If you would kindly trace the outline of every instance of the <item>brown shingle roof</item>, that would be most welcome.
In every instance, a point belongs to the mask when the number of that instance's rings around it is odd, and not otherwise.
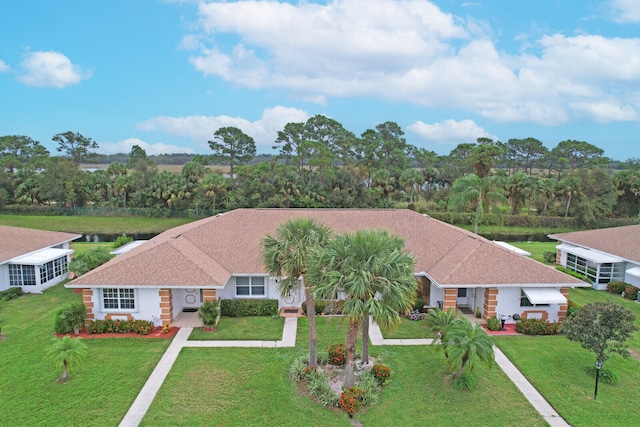
[[[635,262],[640,263],[640,225],[633,225],[617,227],[555,234],[549,236],[549,237],[568,243],[593,249]]]
[[[0,263],[4,263],[15,257],[37,251],[41,249],[61,244],[81,237],[81,235],[77,234],[32,229],[0,225]]]
[[[311,217],[329,226],[337,234],[358,229],[385,229],[404,238],[407,250],[412,253],[416,261],[415,272],[424,272],[440,285],[502,285],[545,284],[570,286],[583,283],[553,269],[494,244],[490,241],[467,231],[409,210],[323,209],[240,209],[177,227],[155,237],[148,242],[71,282],[71,287],[124,285],[131,286],[223,286],[232,274],[264,274],[260,251],[261,238],[268,234],[274,235],[278,225],[289,219],[300,216]]]

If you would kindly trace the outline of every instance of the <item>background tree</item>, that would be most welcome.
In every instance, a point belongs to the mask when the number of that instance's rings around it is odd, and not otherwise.
[[[80,365],[86,355],[88,349],[82,340],[82,338],[72,338],[68,335],[61,338],[54,338],[54,344],[49,347],[46,352],[45,359],[54,363],[57,369],[62,369],[62,375],[59,381],[64,383],[68,378],[68,374],[76,365]]]
[[[314,285],[313,295],[317,298],[337,300],[339,295],[345,295],[341,310],[348,321],[348,329],[346,343],[346,356],[344,388],[352,387],[355,381],[354,376],[355,353],[359,327],[369,316],[381,326],[388,330],[395,327],[401,320],[400,313],[404,313],[411,308],[418,284],[413,276],[414,262],[412,256],[404,252],[404,240],[383,230],[359,230],[353,233],[347,233],[337,236],[324,248],[313,253],[309,265],[308,278]]]
[[[67,131],[67,132],[54,135],[52,140],[58,143],[57,151],[62,152],[77,165],[83,162],[92,162],[95,158],[96,154],[89,150],[96,149],[99,147],[98,143],[76,132]]]
[[[309,324],[309,366],[317,366],[317,355],[315,309],[311,282],[307,280],[305,276],[308,269],[310,252],[323,247],[328,244],[331,233],[328,227],[311,218],[299,217],[290,220],[282,224],[277,228],[275,237],[268,235],[262,239],[262,258],[266,272],[273,277],[280,277],[279,288],[281,295],[288,296],[302,284],[305,291],[305,299]]]
[[[19,135],[9,135],[0,137],[0,169],[4,168],[13,175],[17,169],[25,169],[32,170],[43,166],[44,161],[49,157],[49,153],[47,149],[38,142],[27,136]]]
[[[570,340],[579,342],[583,348],[595,353],[597,362],[604,363],[608,358],[610,354],[618,354],[625,358],[630,355],[626,345],[626,340],[638,329],[634,324],[635,316],[631,311],[618,304],[610,302],[598,302],[584,305],[575,315],[568,318],[562,323],[562,333]]]
[[[214,152],[212,158],[217,162],[221,161],[228,162],[230,166],[230,174],[232,180],[234,177],[234,165],[238,163],[245,163],[255,156],[256,152],[256,145],[252,137],[247,135],[239,129],[235,127],[223,127],[214,132],[214,140],[208,142],[210,147]]]
[[[453,211],[460,211],[470,204],[474,205],[475,209],[475,213],[473,222],[474,226],[474,233],[478,234],[478,226],[483,217],[486,212],[494,212],[501,216],[499,205],[508,203],[508,200],[501,194],[495,191],[495,177],[489,177],[481,178],[474,174],[468,174],[456,180],[451,189],[451,196],[449,200],[449,208]]]

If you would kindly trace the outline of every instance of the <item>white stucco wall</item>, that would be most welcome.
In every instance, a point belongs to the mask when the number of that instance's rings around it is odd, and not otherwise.
[[[284,307],[300,307],[305,300],[303,287],[300,287],[292,296],[293,298],[286,299],[280,296],[278,285],[277,278],[269,277],[265,279],[265,297],[249,296],[237,296],[235,290],[235,277],[231,277],[223,289],[217,290],[216,294],[222,299],[238,299],[242,298],[255,299],[261,298],[268,299],[277,299],[279,302],[279,308]]]
[[[3,264],[1,265],[0,266],[0,291],[5,290],[9,288],[9,279],[8,264]]]
[[[112,317],[116,319],[118,315],[125,316],[128,312],[135,320],[145,320],[152,321],[157,326],[161,325],[160,293],[159,295],[160,288],[137,288],[135,295],[136,309],[132,310],[104,310],[102,300],[102,289],[94,289],[92,299],[94,303],[94,312],[96,320],[104,320],[107,314],[111,313]]]
[[[521,288],[517,287],[511,288],[504,288],[499,288],[497,299],[497,305],[496,312],[499,319],[501,315],[511,316],[516,313],[521,316],[522,316],[525,311],[538,311],[545,310],[548,314],[548,322],[554,322],[558,321],[558,312],[560,308],[560,304],[552,304],[545,306],[537,306],[521,307],[520,304]],[[505,323],[515,323],[514,319],[507,319]],[[529,318],[539,317],[537,315],[530,315]]]
[[[431,284],[429,302],[428,300],[427,305],[430,307],[438,307],[438,301],[444,302],[444,289],[439,288]]]

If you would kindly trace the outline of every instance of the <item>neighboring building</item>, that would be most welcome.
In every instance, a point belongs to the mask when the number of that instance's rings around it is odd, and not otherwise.
[[[636,287],[640,287],[640,225],[626,226],[566,233],[552,234],[547,237],[558,241],[557,250],[557,263],[571,270],[587,276],[591,282],[594,289],[604,290],[609,282],[614,281],[626,282]]]
[[[0,225],[0,291],[13,287],[21,287],[24,292],[39,293],[50,287],[59,283],[68,277],[68,267],[72,251],[71,246],[72,241],[81,237],[79,234],[75,234],[5,226]]]
[[[450,309],[480,307],[484,317],[519,314],[522,318],[542,318],[559,321],[565,318],[569,288],[586,284],[539,262],[527,258],[470,232],[409,210],[317,209],[239,209],[171,229],[69,283],[66,287],[83,289],[83,299],[88,309],[88,319],[131,318],[151,320],[158,324],[169,324],[185,309],[195,309],[209,299],[263,298],[278,299],[280,307],[300,307],[305,298],[302,291],[286,299],[277,293],[277,278],[268,277],[263,268],[260,249],[261,239],[268,234],[274,235],[279,224],[295,217],[311,217],[329,226],[336,234],[363,229],[385,229],[404,238],[407,250],[415,257],[415,274],[423,297],[429,306]]]

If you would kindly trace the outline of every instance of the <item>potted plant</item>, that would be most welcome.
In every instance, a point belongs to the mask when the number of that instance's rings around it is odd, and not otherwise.
[[[207,301],[201,305],[198,314],[199,317],[202,321],[206,330],[210,330],[215,331],[219,322],[221,314],[221,310],[220,299],[215,300]]]
[[[476,306],[474,309],[474,314],[476,318],[480,318],[482,317],[482,313],[480,307]]]

